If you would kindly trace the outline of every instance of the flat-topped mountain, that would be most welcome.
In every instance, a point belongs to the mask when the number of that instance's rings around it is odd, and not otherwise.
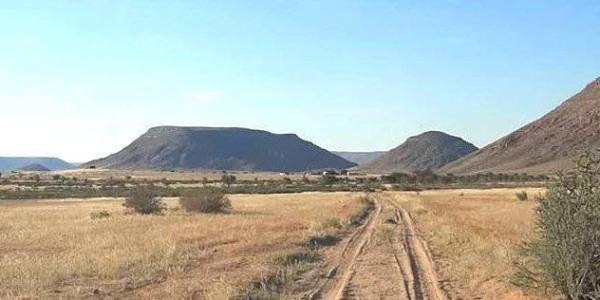
[[[292,172],[322,169],[345,169],[356,165],[307,141],[300,139],[296,134],[274,134],[267,131],[239,128],[187,127],[164,126],[152,128],[118,153],[113,154],[105,158],[86,163],[83,167],[94,166],[100,168],[131,169],[164,169],[187,170],[234,170]]]
[[[0,157],[0,171],[14,171],[22,168],[26,166],[38,164],[52,171],[69,169],[73,168],[73,165],[63,160],[57,158],[49,157]]]
[[[360,168],[366,171],[382,173],[403,172],[408,173],[425,170],[435,170],[470,153],[477,150],[477,147],[469,143],[458,137],[452,136],[442,132],[436,131],[429,131],[417,136],[410,137],[405,142],[370,162]]]
[[[600,78],[598,78],[581,91],[541,118],[525,126],[472,154],[442,168],[439,172],[461,174],[487,172],[522,172],[534,174],[548,174],[572,167],[577,156],[583,152],[600,147]]]

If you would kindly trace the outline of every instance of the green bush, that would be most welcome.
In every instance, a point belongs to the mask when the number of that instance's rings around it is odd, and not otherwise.
[[[537,218],[540,235],[538,240],[532,244],[531,250],[543,277],[570,299],[600,299],[600,152],[596,151],[583,156],[578,165],[577,170],[567,173],[559,174],[558,178],[553,182],[545,195],[539,198],[539,206],[537,210]]]
[[[204,188],[186,191],[180,198],[179,202],[181,207],[187,212],[204,213],[221,213],[230,211],[232,207],[231,203],[222,190],[208,187],[209,188]]]
[[[229,187],[238,179],[233,175],[224,174],[222,177],[222,182],[228,186]]]
[[[160,214],[166,208],[163,204],[161,199],[150,189],[145,187],[137,187],[132,190],[131,196],[127,197],[124,204],[123,204],[129,211],[141,214]]]
[[[526,191],[521,191],[523,192],[516,193],[516,195],[517,199],[521,201],[525,201],[528,200],[528,195]]]

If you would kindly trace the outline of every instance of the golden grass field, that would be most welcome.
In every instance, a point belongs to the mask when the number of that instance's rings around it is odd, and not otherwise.
[[[536,205],[534,197],[544,192],[544,189],[525,189],[456,190],[428,191],[417,193],[393,193],[393,197],[402,201],[403,205],[408,209],[421,233],[428,236],[432,250],[436,259],[436,264],[441,277],[449,280],[465,299],[548,299],[549,295],[545,295],[538,291],[527,291],[510,284],[510,278],[516,270],[514,264],[521,254],[519,250],[521,244],[535,236],[534,212]],[[529,201],[518,201],[515,194],[521,191],[528,191]]]
[[[359,209],[358,194],[342,193],[307,193],[294,195],[231,195],[234,212],[226,215],[193,215],[171,209],[163,216],[125,215],[120,199],[95,199],[76,201],[47,200],[43,201],[0,201],[0,293],[0,297],[34,297],[38,298],[89,297],[95,294],[137,298],[191,298],[222,298],[273,270],[276,257],[297,248],[307,236],[323,229],[322,223],[334,217],[344,220]],[[104,219],[90,219],[90,213],[102,210],[108,211],[111,217]],[[171,208],[177,207],[176,199],[167,199]]]
[[[307,237],[326,231],[333,220],[345,221],[362,207],[359,201],[360,193],[305,193],[280,195],[231,195],[234,212],[224,215],[188,214],[178,210],[177,199],[166,199],[170,209],[162,216],[125,215],[121,199],[1,201],[0,209],[0,297],[67,298],[77,297],[160,298],[225,299],[281,267],[276,261],[284,255],[299,250]],[[519,246],[535,235],[534,214],[536,203],[533,199],[542,189],[490,189],[486,190],[446,190],[417,192],[383,192],[383,199],[392,199],[410,213],[420,235],[426,237],[432,250],[439,279],[450,284],[452,292],[464,299],[546,299],[550,297],[538,291],[525,290],[510,284],[510,277],[515,271],[514,262],[520,257]],[[335,260],[332,256],[341,245],[323,252],[324,263]],[[92,219],[89,214],[104,210],[111,214],[107,219]],[[518,201],[514,193],[527,190],[530,200]],[[358,261],[359,266],[374,265],[387,260],[374,257],[372,262]],[[377,249],[375,244],[367,244],[366,249]],[[371,250],[365,259],[377,253]]]

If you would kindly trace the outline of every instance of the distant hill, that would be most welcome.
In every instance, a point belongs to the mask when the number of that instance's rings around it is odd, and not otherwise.
[[[18,171],[37,171],[42,172],[49,171],[51,170],[42,165],[35,163],[37,164],[32,164],[19,168]]]
[[[350,152],[336,151],[331,152],[351,162],[355,163],[359,165],[365,164],[370,162],[374,159],[380,156],[385,153],[385,151],[365,152]]]
[[[239,128],[185,127],[164,126],[152,128],[119,152],[104,158],[86,163],[82,167],[95,166],[99,168],[130,169],[166,169],[189,170],[234,170],[290,172],[324,169],[341,169],[355,166],[355,164],[300,138],[294,134],[274,134],[265,131]]]
[[[472,154],[442,168],[439,172],[459,174],[487,172],[514,172],[536,174],[550,174],[562,169],[569,168],[574,165],[574,159],[583,152],[600,147],[600,78],[598,78],[581,91],[541,118],[525,126]]]
[[[61,159],[49,157],[0,157],[0,171],[12,171],[17,170],[23,167],[30,165],[38,164],[52,171],[70,169],[74,166],[70,164]]]
[[[478,149],[472,144],[467,142],[460,138],[437,131],[429,131],[417,136],[410,137],[402,144],[359,168],[366,171],[381,173],[403,172],[408,173],[425,170],[435,170],[472,152]]]

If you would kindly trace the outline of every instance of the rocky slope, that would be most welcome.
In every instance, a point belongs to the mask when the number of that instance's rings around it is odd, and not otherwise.
[[[568,169],[574,165],[574,160],[584,151],[600,147],[600,77],[587,86],[580,92],[564,102],[558,107],[541,118],[525,126],[472,154],[448,165],[441,169],[440,172],[459,174],[490,172],[514,172],[536,174],[550,174],[562,169]]]
[[[410,137],[405,142],[369,163],[359,168],[370,172],[383,173],[402,172],[409,173],[424,170],[435,170],[478,149],[476,147],[460,138],[437,131],[430,131],[417,136]]]

